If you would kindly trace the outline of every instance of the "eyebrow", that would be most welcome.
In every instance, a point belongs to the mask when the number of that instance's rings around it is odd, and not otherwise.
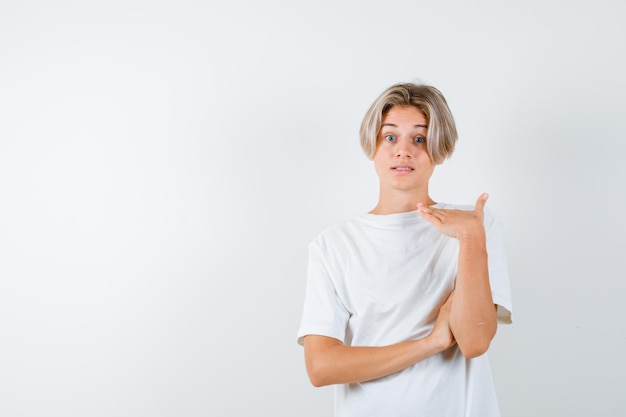
[[[389,123],[385,123],[380,126],[382,127],[389,126],[397,128],[398,126],[399,125]],[[418,124],[419,125],[414,125],[414,127],[419,128],[428,128],[428,125],[424,125]]]

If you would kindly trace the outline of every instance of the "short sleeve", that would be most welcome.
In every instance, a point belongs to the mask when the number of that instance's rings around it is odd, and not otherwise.
[[[330,276],[327,263],[318,244],[314,241],[309,246],[309,254],[307,272],[307,279],[303,312],[297,338],[298,343],[302,345],[304,336],[313,334],[331,337],[343,342],[345,338],[346,328],[349,315],[339,298]]]
[[[501,222],[491,216],[487,225],[486,223],[488,263],[489,274],[493,300],[497,307],[497,318],[499,323],[504,324],[508,324],[512,323],[512,305],[510,284],[509,277],[505,254]]]

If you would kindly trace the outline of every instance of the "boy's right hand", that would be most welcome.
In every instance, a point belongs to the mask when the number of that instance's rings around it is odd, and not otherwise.
[[[449,325],[450,313],[451,307],[453,300],[454,292],[453,290],[444,304],[440,307],[438,316],[433,329],[429,337],[442,352],[452,346],[456,343],[452,332]]]

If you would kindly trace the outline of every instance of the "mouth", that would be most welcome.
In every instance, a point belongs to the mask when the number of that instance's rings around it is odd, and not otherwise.
[[[397,167],[392,167],[391,169],[397,172],[409,172],[414,170],[414,168],[407,166],[395,166]]]

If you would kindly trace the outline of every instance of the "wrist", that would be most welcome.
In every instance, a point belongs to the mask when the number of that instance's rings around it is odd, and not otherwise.
[[[451,334],[447,335],[441,335],[434,332],[431,332],[427,337],[423,339],[427,346],[428,351],[432,355],[439,353],[447,349],[454,343],[454,339]]]
[[[462,230],[458,232],[456,237],[460,244],[467,245],[475,245],[484,247],[486,244],[486,235],[483,227],[478,229],[468,229]]]

